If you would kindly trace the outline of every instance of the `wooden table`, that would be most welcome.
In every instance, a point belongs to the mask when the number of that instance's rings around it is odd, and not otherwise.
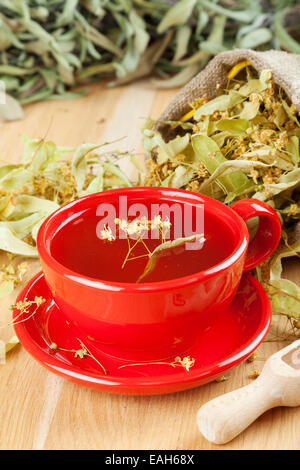
[[[219,395],[249,383],[249,374],[255,369],[261,370],[266,358],[285,344],[267,342],[258,349],[258,357],[253,364],[244,362],[231,372],[227,381],[219,383],[215,382],[189,391],[169,395],[144,397],[109,395],[75,385],[49,372],[41,366],[19,346],[9,354],[5,365],[0,366],[0,449],[177,449],[181,450],[212,449],[300,449],[300,408],[282,408],[267,412],[240,436],[226,446],[215,446],[208,443],[199,433],[196,424],[196,412],[203,403]],[[158,91],[152,88],[148,81],[123,87],[110,89],[100,84],[92,85],[87,96],[69,101],[54,101],[37,103],[26,107],[24,121],[0,124],[0,150],[1,160],[17,163],[22,154],[22,143],[18,136],[21,132],[32,138],[46,136],[60,145],[76,145],[86,142],[101,142],[126,137],[114,146],[121,150],[134,149],[140,153],[140,128],[146,116],[158,117],[160,112],[168,103],[176,90]],[[8,306],[14,301],[15,296],[1,300],[1,323],[9,318]],[[300,281],[299,265],[295,262],[289,266],[289,278]]]

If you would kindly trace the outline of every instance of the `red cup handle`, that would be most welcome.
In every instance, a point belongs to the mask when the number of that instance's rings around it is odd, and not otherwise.
[[[281,234],[281,223],[279,218],[274,209],[268,205],[258,200],[252,199],[244,199],[233,204],[231,207],[244,221],[254,217],[259,217],[259,223],[257,231],[253,239],[249,244],[244,267],[244,271],[247,271],[255,267],[270,256],[276,248],[280,240]]]

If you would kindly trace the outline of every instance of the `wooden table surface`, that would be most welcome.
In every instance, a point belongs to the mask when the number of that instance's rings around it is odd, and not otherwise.
[[[75,385],[49,372],[40,365],[20,346],[7,355],[7,363],[0,366],[0,449],[103,449],[107,450],[136,449],[176,449],[180,450],[213,449],[300,449],[300,408],[277,408],[266,413],[241,435],[225,446],[211,445],[199,434],[196,423],[196,413],[199,407],[210,399],[244,385],[250,382],[249,374],[255,369],[261,370],[266,358],[285,344],[276,342],[266,342],[259,347],[257,359],[252,363],[244,362],[231,372],[227,381],[219,383],[215,382],[192,390],[168,395],[144,397],[110,395]],[[30,105],[25,108],[25,120],[0,124],[0,161],[18,162],[22,154],[22,143],[18,136],[23,133],[32,138],[39,138],[45,135],[60,145],[78,145],[84,142],[99,142],[125,137],[114,146],[121,150],[130,149],[140,152],[140,128],[145,117],[157,117],[177,90],[157,91],[146,81],[124,87],[110,89],[101,84],[90,86],[88,96],[73,100],[43,102]],[[8,306],[14,302],[15,295],[1,300],[1,323],[9,318]],[[299,261],[289,264],[288,275],[291,279],[300,281]],[[12,334],[2,330],[1,335]]]

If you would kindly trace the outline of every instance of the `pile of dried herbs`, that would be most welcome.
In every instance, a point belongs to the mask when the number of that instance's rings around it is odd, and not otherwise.
[[[163,87],[179,86],[186,82],[202,68],[210,58],[219,52],[235,48],[270,49],[283,49],[296,53],[300,52],[299,38],[300,10],[299,0],[164,0],[0,0],[0,80],[8,95],[7,106],[0,106],[0,115],[6,119],[15,119],[23,117],[20,105],[40,100],[73,97],[79,94],[67,91],[74,85],[109,76],[113,78],[113,84],[125,83],[153,72],[156,76],[155,85]]]
[[[0,298],[10,294],[22,279],[26,268],[26,263],[16,264],[14,258],[18,256],[27,257],[38,257],[35,242],[38,229],[45,218],[60,206],[81,196],[108,189],[133,185],[116,162],[121,153],[110,153],[96,154],[95,150],[102,146],[86,143],[77,148],[58,147],[52,141],[38,140],[30,140],[22,135],[25,145],[25,151],[20,164],[8,164],[0,167],[0,249],[8,255],[0,269]],[[124,155],[134,161],[134,156]],[[73,154],[71,159],[64,158]]]
[[[216,97],[209,100],[204,96],[190,104],[191,110],[177,122],[166,122],[173,137],[167,143],[154,128],[154,122],[149,120],[143,129],[145,151],[150,157],[147,162],[148,166],[147,185],[180,188],[202,193],[228,204],[243,198],[252,197],[266,202],[275,208],[282,221],[282,241],[275,254],[257,268],[257,275],[271,298],[273,311],[288,318],[292,335],[300,331],[300,287],[291,281],[282,278],[282,258],[300,255],[300,237],[293,236],[297,224],[300,220],[300,157],[299,152],[300,130],[300,117],[294,105],[290,104],[283,90],[276,85],[269,70],[262,71],[259,77],[253,75],[251,67],[247,67],[247,75],[245,79],[231,79],[225,89],[218,88]]]

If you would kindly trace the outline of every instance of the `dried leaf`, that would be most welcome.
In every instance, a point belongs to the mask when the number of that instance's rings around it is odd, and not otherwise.
[[[75,152],[72,161],[71,166],[72,174],[76,182],[76,187],[79,193],[82,189],[85,181],[86,175],[86,168],[87,166],[85,158],[90,152],[100,147],[102,144],[96,144],[98,145],[86,143],[81,145]]]
[[[173,62],[179,61],[183,57],[187,54],[188,48],[188,44],[192,33],[191,29],[189,25],[181,25],[177,30],[176,36],[175,38],[176,44],[176,48],[173,60]]]
[[[183,85],[195,75],[200,69],[200,68],[199,64],[192,64],[184,68],[177,74],[168,79],[160,80],[156,79],[152,79],[151,82],[154,85],[158,88],[167,88],[178,87]]]
[[[233,170],[238,170],[236,169],[242,170],[245,172],[250,172],[254,168],[267,168],[271,166],[260,162],[245,160],[229,160],[219,164],[219,165],[209,178],[205,181],[204,181],[200,187],[200,191],[205,191],[213,182],[221,176],[227,174],[231,174]],[[244,190],[244,186],[242,189]]]
[[[249,49],[253,49],[264,44],[269,42],[272,38],[272,33],[269,29],[265,28],[258,28],[253,31],[250,32],[244,36],[243,36],[239,42],[239,46],[240,48]]]
[[[245,132],[250,126],[250,122],[246,119],[223,119],[219,121],[218,120],[216,127],[218,130],[222,131],[226,131],[233,135],[241,135],[245,134]]]
[[[157,247],[155,249],[150,256],[146,266],[143,272],[139,278],[138,277],[137,284],[148,275],[152,272],[155,267],[157,262],[160,257],[169,255],[171,251],[187,243],[194,242],[203,239],[203,234],[197,234],[188,237],[180,238],[171,241],[167,241],[161,244]]]
[[[180,0],[170,8],[165,15],[159,24],[157,28],[158,33],[161,34],[172,26],[177,25],[185,24],[190,16],[197,0]]]
[[[0,222],[0,249],[7,252],[21,255],[31,257],[37,257],[38,255],[36,248],[26,243],[15,236],[11,231],[5,222]]]
[[[17,336],[13,336],[9,341],[5,343],[4,341],[0,340],[0,365],[2,365],[6,363],[6,353],[7,353],[11,350],[17,345],[19,344],[19,340],[18,340]]]
[[[18,101],[10,95],[6,94],[0,88],[0,120],[3,119],[4,121],[8,121],[19,120],[24,118],[24,113],[22,108]]]
[[[187,146],[189,144],[190,138],[188,134],[182,137],[178,136],[175,139],[171,140],[167,143],[165,142],[159,133],[146,129],[145,128],[144,133],[147,139],[143,139],[143,143],[145,152],[153,151],[155,154],[155,158],[158,164],[160,165],[169,159],[181,153]]]
[[[248,101],[244,103],[242,112],[240,114],[240,118],[249,121],[255,118],[258,112],[260,107],[260,103],[259,101],[255,102],[252,102]]]
[[[170,175],[162,182],[162,186],[167,187],[177,188],[181,188],[185,186],[191,179],[195,169],[181,165],[179,165],[171,175]]]
[[[271,83],[272,74],[270,70],[263,70],[260,74],[259,79],[254,79],[250,80],[239,89],[239,93],[245,97],[249,97],[252,93],[258,93],[258,94],[270,87]]]
[[[206,167],[210,174],[213,174],[221,163],[226,162],[226,158],[222,154],[214,140],[209,137],[202,135],[194,135],[192,138],[192,144],[195,152],[199,159]],[[219,177],[217,180],[228,194],[233,192],[237,194],[253,185],[247,177],[242,171],[238,170],[233,172],[229,175]]]
[[[233,90],[230,94],[226,95],[221,95],[209,101],[198,108],[194,114],[194,118],[197,122],[202,116],[212,115],[215,111],[225,111],[242,102],[246,98],[239,93]]]
[[[0,298],[4,297],[8,295],[13,292],[14,288],[14,281],[10,280],[5,280],[0,282]]]
[[[59,208],[59,206],[56,202],[49,200],[41,198],[35,197],[37,196],[25,195],[24,194],[15,197],[15,204],[14,211],[17,215],[18,213],[25,214],[31,214],[37,212],[51,213],[52,212]]]

